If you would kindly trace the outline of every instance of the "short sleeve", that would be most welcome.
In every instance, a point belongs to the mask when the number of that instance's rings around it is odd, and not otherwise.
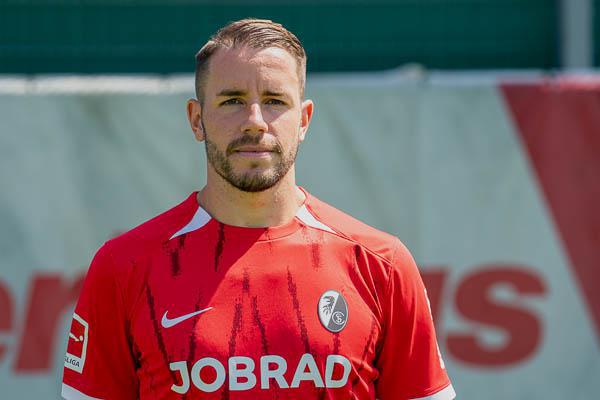
[[[448,376],[438,347],[428,299],[424,285],[412,256],[399,240],[396,246],[390,270],[384,309],[385,314],[383,342],[376,363],[380,375],[375,383],[377,398],[381,400],[406,399],[450,400],[456,396]]]
[[[68,400],[87,400],[92,399],[117,400],[136,399],[138,391],[135,364],[130,347],[127,332],[127,320],[122,294],[118,286],[116,272],[106,244],[96,254],[89,269],[74,313],[69,334],[63,374],[62,397]]]

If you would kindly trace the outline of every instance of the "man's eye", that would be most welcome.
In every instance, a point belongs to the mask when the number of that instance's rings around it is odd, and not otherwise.
[[[241,100],[236,98],[232,98],[234,99],[229,99],[222,102],[220,105],[229,105],[242,104]]]
[[[271,98],[273,99],[269,99],[264,103],[268,104],[273,105],[284,105],[285,103],[284,101],[277,99]]]

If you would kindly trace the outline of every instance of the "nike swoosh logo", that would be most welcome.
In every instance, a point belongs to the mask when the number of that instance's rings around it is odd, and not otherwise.
[[[167,328],[168,328],[172,327],[188,319],[205,312],[210,310],[214,308],[212,307],[208,307],[208,308],[187,314],[184,315],[176,318],[171,319],[167,317],[168,310],[167,312],[166,310],[162,318],[161,323],[162,327]]]

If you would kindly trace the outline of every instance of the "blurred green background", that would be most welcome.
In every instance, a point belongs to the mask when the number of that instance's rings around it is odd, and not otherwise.
[[[299,36],[309,55],[309,71],[361,71],[389,69],[408,63],[419,63],[430,69],[559,69],[560,2],[555,0],[313,0],[226,0],[222,1],[160,0],[9,0],[0,2],[0,73],[166,73],[189,72],[193,69],[193,54],[217,28],[229,21],[249,16],[272,19],[285,25]],[[594,14],[594,66],[600,65],[600,16]],[[600,9],[600,0],[593,0],[594,9]]]

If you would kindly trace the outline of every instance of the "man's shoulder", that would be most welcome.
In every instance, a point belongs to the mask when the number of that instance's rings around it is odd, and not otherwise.
[[[395,236],[375,228],[338,209],[335,207],[311,195],[307,207],[315,217],[320,222],[329,227],[339,235],[357,244],[387,261],[391,262],[398,247],[401,246],[400,241]]]
[[[173,207],[129,230],[109,240],[105,245],[110,251],[113,257],[120,258],[125,257],[131,260],[142,254],[147,253],[158,246],[168,241],[175,232],[176,232],[192,218],[198,207],[196,200],[196,193],[191,193],[185,200]]]

